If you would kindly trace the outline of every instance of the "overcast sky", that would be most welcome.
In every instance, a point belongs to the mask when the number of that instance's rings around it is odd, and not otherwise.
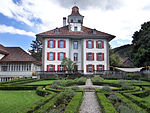
[[[135,31],[139,30],[141,25],[145,22],[149,21],[150,17],[150,0],[1,0],[0,3],[0,43],[6,46],[19,46],[26,50],[30,48],[31,41],[35,39],[35,34],[62,26],[62,18],[68,16],[71,12],[72,7],[76,4],[79,8],[81,13],[84,17],[84,21],[83,25],[87,27],[93,28],[116,36],[116,38],[110,42],[110,43],[113,48],[126,44],[130,44],[132,40],[132,36]]]

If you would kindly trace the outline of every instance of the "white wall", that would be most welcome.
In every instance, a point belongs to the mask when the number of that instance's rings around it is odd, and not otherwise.
[[[95,70],[97,70],[97,67],[96,66],[99,65],[104,65],[104,69],[107,70],[108,69],[107,60],[108,56],[107,58],[107,40],[105,39],[84,39],[83,43],[84,55],[83,64],[84,64],[83,68],[84,66],[84,73],[88,73],[86,71],[86,65],[90,64],[95,65],[94,67],[95,67]],[[94,53],[94,61],[87,61],[86,58],[86,54],[87,52],[91,52]],[[86,48],[86,42],[87,40],[91,40],[94,41],[94,48],[90,49]],[[99,40],[104,41],[104,48],[100,49],[96,48],[96,41]],[[101,53],[99,52],[104,53],[104,61],[97,61],[96,58],[96,53]]]
[[[44,58],[44,71],[47,71],[47,65],[53,64],[54,66],[55,64],[55,69],[57,72],[57,65],[60,65],[61,63],[62,62],[57,59],[58,57],[58,52],[65,52],[66,53],[66,57],[69,58],[69,39],[61,39],[57,38],[57,40],[56,38],[52,39],[54,38],[47,39],[49,38],[45,39],[45,45],[44,43],[45,48],[44,55],[45,53]],[[53,61],[48,61],[47,58],[47,52],[55,52],[55,60]],[[55,45],[56,43],[55,48],[47,48],[47,41],[50,40],[55,40],[56,41],[55,43]],[[58,48],[58,40],[66,40],[66,48]]]
[[[77,27],[77,31],[81,31],[81,23],[70,23],[70,27],[71,31],[75,31],[74,30],[75,25]]]

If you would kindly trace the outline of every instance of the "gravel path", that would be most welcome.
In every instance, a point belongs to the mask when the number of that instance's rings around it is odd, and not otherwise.
[[[101,113],[100,110],[100,108],[95,95],[95,92],[85,92],[83,99],[83,101],[80,108],[80,112],[78,113]],[[87,88],[91,88],[92,84],[91,79],[87,79],[85,87]]]

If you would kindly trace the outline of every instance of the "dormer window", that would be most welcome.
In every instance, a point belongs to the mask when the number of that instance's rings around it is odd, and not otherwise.
[[[78,23],[81,23],[81,20],[78,20]]]
[[[55,33],[58,33],[59,31],[59,29],[57,27],[55,30]]]
[[[78,31],[78,29],[76,25],[74,28],[74,31]]]
[[[96,34],[96,29],[93,29],[93,34]]]

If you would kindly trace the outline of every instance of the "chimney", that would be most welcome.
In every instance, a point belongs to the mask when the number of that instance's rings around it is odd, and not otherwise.
[[[66,17],[63,17],[63,26],[66,26]]]

